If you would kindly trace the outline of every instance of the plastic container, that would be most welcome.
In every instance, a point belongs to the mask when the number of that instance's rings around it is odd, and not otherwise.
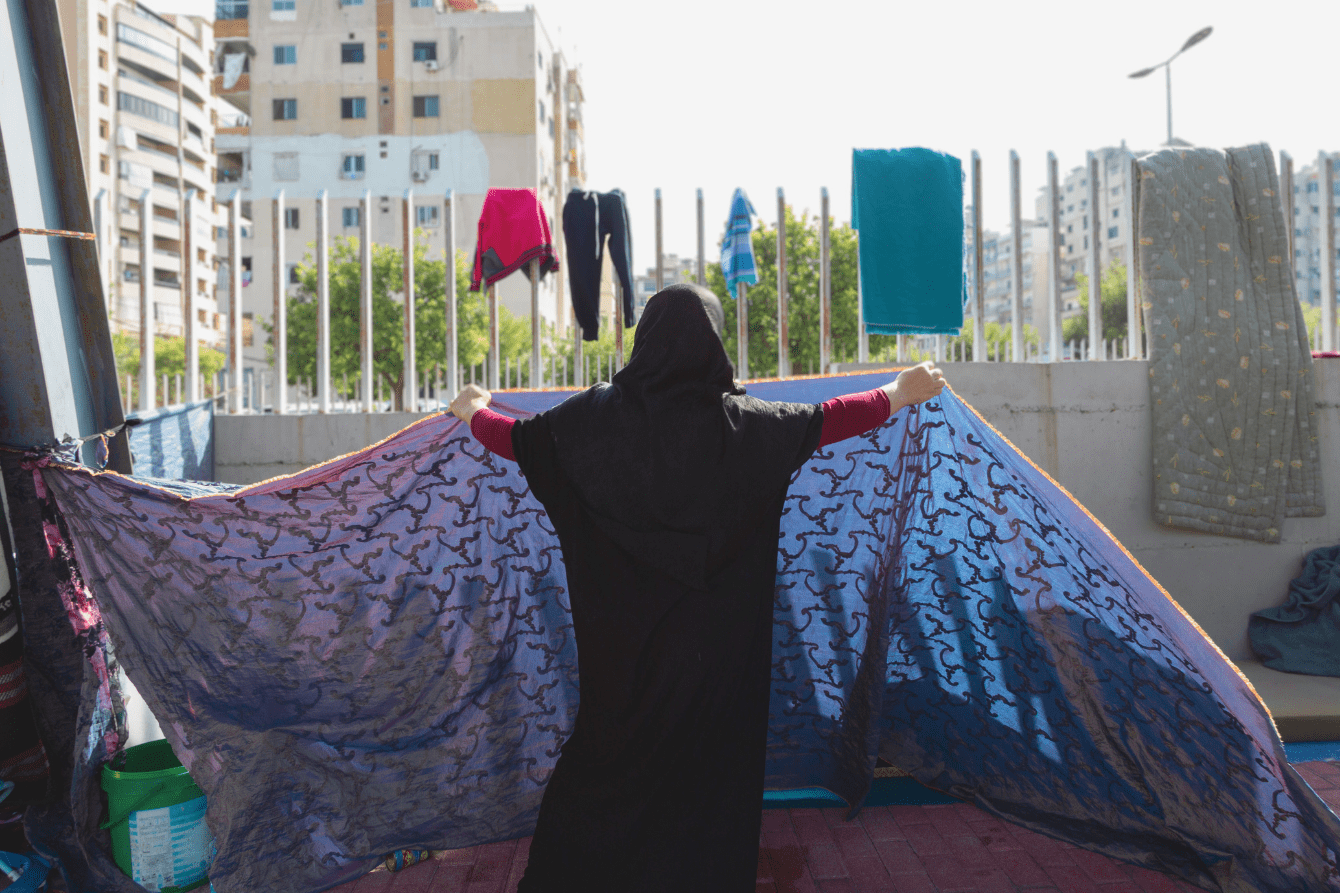
[[[0,850],[0,891],[7,893],[38,893],[46,889],[46,880],[51,866],[34,852],[24,855]],[[10,872],[15,873],[17,877],[9,877]]]
[[[214,847],[205,822],[205,796],[173,753],[166,739],[130,747],[103,767],[101,781],[108,798],[108,819],[101,827],[111,830],[114,861],[130,878],[151,891],[186,891],[205,885]]]

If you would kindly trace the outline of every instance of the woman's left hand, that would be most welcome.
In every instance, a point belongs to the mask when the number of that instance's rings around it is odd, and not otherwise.
[[[450,411],[459,418],[469,424],[474,413],[488,406],[491,401],[491,396],[490,392],[476,384],[468,384],[459,392],[450,405]]]

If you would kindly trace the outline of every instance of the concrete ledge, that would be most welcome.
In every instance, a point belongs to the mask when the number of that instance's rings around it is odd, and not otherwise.
[[[1237,666],[1250,681],[1270,710],[1282,739],[1287,742],[1340,741],[1340,677],[1302,675],[1277,671],[1266,667],[1257,660],[1236,661]]]

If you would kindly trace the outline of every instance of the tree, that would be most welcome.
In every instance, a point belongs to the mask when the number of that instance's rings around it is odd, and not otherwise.
[[[1127,332],[1127,271],[1123,262],[1113,262],[1104,272],[1100,281],[1100,290],[1102,306],[1101,313],[1103,332],[1102,336],[1105,341],[1125,339]],[[1076,275],[1081,310],[1079,314],[1064,321],[1062,327],[1062,340],[1066,342],[1089,338],[1089,283],[1086,275],[1081,273]]]
[[[118,376],[122,381],[128,374],[132,379],[132,392],[128,397],[129,404],[137,406],[140,368],[140,343],[138,334],[113,333],[112,338]],[[185,340],[181,337],[156,336],[154,354],[156,375],[167,374],[170,380],[185,372]],[[204,376],[207,392],[212,393],[213,384],[219,371],[226,367],[226,357],[221,351],[203,346],[199,348],[198,361],[199,372]]]
[[[987,358],[1002,361],[1010,361],[1011,327],[995,321],[988,321],[984,328],[985,341],[987,345]],[[965,323],[959,334],[948,338],[946,344],[946,357],[957,358],[961,355],[964,360],[974,360],[974,322],[970,318]],[[1037,329],[1032,324],[1024,324],[1023,341],[1026,353],[1029,348],[1036,348],[1040,342]],[[1022,362],[1024,357],[1019,357],[1016,361]]]

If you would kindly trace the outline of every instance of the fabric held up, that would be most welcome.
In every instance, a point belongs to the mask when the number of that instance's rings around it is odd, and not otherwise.
[[[963,267],[963,185],[960,159],[921,147],[895,150],[853,149],[852,184],[852,221],[859,234],[858,248],[864,322],[871,334],[958,333],[962,327],[965,286]]]
[[[164,408],[132,415],[128,419],[130,448],[135,476],[183,480],[211,481],[214,477],[214,444],[213,440],[214,400],[203,400],[193,404]]]
[[[572,189],[566,198],[563,211],[563,229],[568,263],[570,291],[573,308],[585,341],[597,341],[600,321],[600,293],[605,245],[608,239],[610,259],[622,294],[624,328],[634,326],[634,295],[630,268],[632,255],[631,230],[624,194],[618,189],[605,193]]]
[[[46,534],[52,549],[72,547],[67,584],[53,588],[82,622],[111,633],[119,659],[209,801],[207,820],[220,850],[210,875],[218,893],[321,889],[373,868],[382,854],[404,847],[460,847],[529,834],[560,748],[574,726],[577,667],[572,608],[554,525],[514,464],[488,453],[454,417],[438,414],[358,453],[258,486],[191,499],[124,477],[53,464],[37,469],[60,525]],[[765,785],[771,788],[825,787],[859,804],[880,755],[921,782],[1026,827],[1223,892],[1339,891],[1340,822],[1289,765],[1266,709],[1234,667],[1094,519],[949,391],[867,434],[815,452],[789,486],[776,545]],[[885,383],[885,374],[757,383],[752,397],[811,404]],[[551,408],[567,393],[508,393],[498,409],[523,418]],[[68,789],[85,814],[97,812],[95,784]]]
[[[732,197],[726,229],[721,245],[721,267],[730,295],[739,298],[738,283],[753,285],[758,282],[751,238],[753,218],[756,212],[742,189],[737,188]]]
[[[539,277],[559,267],[546,214],[533,189],[489,189],[478,224],[477,239],[471,278],[471,290],[480,291],[481,283],[491,285],[520,268],[529,279],[529,261],[539,259]]]
[[[1311,353],[1288,259],[1287,226],[1278,198],[1279,188],[1270,147],[1259,144],[1238,149],[1169,149],[1140,159],[1139,260],[1150,363],[1154,520],[1163,525],[1277,543],[1284,517],[1324,515]]]
[[[1340,676],[1340,545],[1313,550],[1305,557],[1301,574],[1291,581],[1287,600],[1282,606],[1255,612],[1249,621],[1249,636],[1253,651],[1267,667],[1286,672],[1314,675]]]

